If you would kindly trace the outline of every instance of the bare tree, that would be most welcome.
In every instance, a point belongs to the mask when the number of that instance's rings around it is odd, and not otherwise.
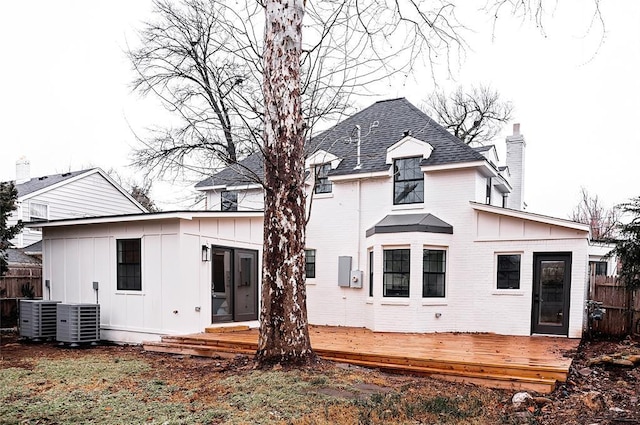
[[[208,172],[217,166],[235,162],[247,152],[255,150],[253,146],[261,137],[262,116],[259,83],[259,54],[254,50],[258,40],[250,25],[252,17],[261,10],[257,2],[243,10],[237,10],[222,1],[187,0],[177,3],[166,0],[154,1],[155,22],[148,22],[140,33],[141,47],[127,52],[137,74],[132,86],[144,95],[155,94],[175,118],[175,122],[153,129],[149,138],[140,138],[144,145],[134,153],[134,165],[162,176],[166,174],[178,175],[187,171]]]
[[[140,47],[129,50],[128,54],[137,76],[132,86],[143,95],[156,95],[176,120],[137,138],[143,146],[134,153],[133,164],[149,173],[167,177],[181,176],[192,171],[196,178],[213,174],[217,169],[234,163],[263,146],[264,114],[262,85],[264,69],[263,60],[264,43],[260,29],[264,27],[262,2],[232,2],[225,0],[155,0],[154,21],[148,22],[140,33]],[[307,139],[311,137],[317,124],[338,118],[351,111],[355,90],[364,96],[372,84],[395,75],[407,75],[417,63],[431,65],[440,62],[448,65],[450,55],[460,51],[464,44],[459,34],[462,29],[455,18],[453,5],[443,0],[430,1],[428,7],[423,2],[379,0],[365,4],[352,0],[332,0],[305,4],[303,23],[305,37],[299,57],[301,106]],[[259,176],[249,175],[260,184]],[[379,40],[384,40],[384,46],[377,45]]]
[[[130,189],[130,193],[132,197],[150,212],[159,212],[160,210],[155,204],[155,202],[151,199],[150,194],[152,183],[150,180],[145,180],[141,185],[133,184]]]
[[[581,188],[581,201],[574,209],[571,214],[571,220],[590,225],[591,239],[595,241],[609,241],[615,239],[617,227],[620,222],[620,216],[617,208],[605,208],[597,195],[591,195],[585,188]]]
[[[468,144],[476,143],[481,144],[492,141],[499,133],[505,124],[511,119],[513,108],[511,102],[502,100],[498,91],[486,85],[480,85],[466,89],[460,86],[450,94],[446,94],[442,91],[435,91],[427,98],[427,113],[456,137]]]
[[[114,168],[110,168],[106,172],[113,180],[125,190],[138,202],[150,212],[159,212],[160,210],[150,196],[150,194],[153,184],[152,180],[145,178],[140,182],[134,178],[125,178]]]

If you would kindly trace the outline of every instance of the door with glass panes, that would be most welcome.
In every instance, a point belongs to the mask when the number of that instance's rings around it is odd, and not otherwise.
[[[258,307],[257,303],[258,297],[258,252],[253,250],[212,246],[212,274],[211,293],[212,323],[245,321],[258,320]]]

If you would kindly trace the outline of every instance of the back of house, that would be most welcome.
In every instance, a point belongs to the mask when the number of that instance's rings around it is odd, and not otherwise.
[[[491,332],[514,335],[551,334],[575,337],[581,336],[587,272],[588,226],[571,221],[525,212],[524,189],[526,142],[517,125],[506,141],[506,163],[500,164],[495,146],[470,147],[460,141],[405,99],[377,102],[312,139],[307,146],[307,207],[310,211],[306,243],[306,280],[310,323],[316,324],[365,327],[378,331],[413,332]],[[262,174],[261,158],[257,153],[236,166],[232,166],[198,183],[195,188],[204,192],[210,209],[224,211],[262,210],[262,192],[258,181]]]

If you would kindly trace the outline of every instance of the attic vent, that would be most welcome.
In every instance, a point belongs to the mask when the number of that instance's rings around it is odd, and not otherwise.
[[[40,177],[37,179],[41,181],[46,179],[49,177],[47,176],[42,176],[44,177]]]
[[[407,131],[404,131],[403,135],[405,136],[403,137],[411,136],[411,131],[409,130],[405,130]]]
[[[72,174],[70,173],[72,172],[69,172],[61,174],[62,177],[66,177]]]

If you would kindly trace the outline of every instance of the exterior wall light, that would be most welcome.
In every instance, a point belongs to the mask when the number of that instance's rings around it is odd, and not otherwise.
[[[210,247],[207,245],[202,245],[202,256],[201,258],[203,262],[206,262],[211,261],[210,254]]]

